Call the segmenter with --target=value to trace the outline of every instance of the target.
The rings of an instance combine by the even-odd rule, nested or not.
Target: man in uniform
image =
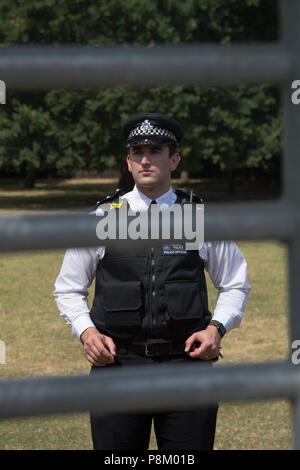
[[[231,241],[215,242],[205,242],[196,250],[173,250],[155,247],[120,250],[109,250],[103,246],[91,248],[67,250],[61,270],[56,281],[54,294],[61,314],[72,328],[72,332],[83,344],[83,354],[92,365],[91,373],[101,373],[104,367],[120,367],[158,365],[163,363],[176,364],[204,361],[211,365],[219,357],[221,338],[230,330],[239,326],[244,312],[250,287],[248,283],[246,261],[235,243]],[[176,146],[183,136],[183,130],[179,123],[171,118],[160,114],[146,113],[127,120],[122,127],[122,136],[128,147],[127,164],[135,183],[133,190],[124,194],[118,192],[106,198],[104,202],[117,201],[116,207],[125,200],[133,211],[147,211],[151,204],[171,206],[175,203],[200,202],[196,195],[190,200],[184,193],[171,189],[171,176],[181,160]],[[106,416],[91,412],[92,437],[94,449],[117,450],[148,449],[152,421],[153,419],[158,449],[208,450],[213,448],[218,405],[193,410],[183,409],[170,412]],[[218,291],[217,303],[213,315],[209,313],[204,268]],[[88,288],[96,277],[94,302],[90,311],[87,301]]]

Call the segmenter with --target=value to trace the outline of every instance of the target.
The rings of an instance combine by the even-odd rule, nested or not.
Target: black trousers
[[[138,414],[124,414],[109,416],[101,416],[94,412],[90,414],[93,445],[94,450],[148,450],[150,438],[152,422],[153,421],[158,450],[212,450],[214,442],[218,405],[208,407],[190,410],[180,410],[154,413]],[[91,374],[100,374],[105,367],[126,367],[139,365],[143,367],[149,365],[165,363],[169,362],[173,364],[198,360],[189,358],[186,354],[151,358],[131,354],[129,355],[117,355],[115,363],[102,367],[91,367]]]

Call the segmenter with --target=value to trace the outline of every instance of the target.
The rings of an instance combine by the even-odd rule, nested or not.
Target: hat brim
[[[173,140],[168,137],[164,136],[136,136],[127,140],[127,147],[133,147],[143,145],[167,145],[176,144],[176,141]]]

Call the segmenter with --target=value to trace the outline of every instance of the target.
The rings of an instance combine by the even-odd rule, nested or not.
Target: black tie
[[[148,227],[149,232],[147,233],[149,233],[149,237],[150,237],[150,233],[151,229],[150,230],[151,222],[151,205],[157,205],[157,204],[156,200],[152,200],[149,206],[148,210],[149,216],[148,214],[148,219],[149,229]],[[150,249],[153,250],[153,248]]]
[[[156,200],[152,200],[148,208],[148,211],[150,214],[151,210],[151,206],[153,205],[157,205],[157,204]]]

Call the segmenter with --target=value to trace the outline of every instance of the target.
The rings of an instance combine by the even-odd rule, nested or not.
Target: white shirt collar
[[[126,198],[130,204],[130,206],[134,206],[137,210],[144,210],[148,208],[151,203],[152,199],[151,199],[143,193],[137,189],[136,184],[132,191],[125,194],[122,198]],[[168,207],[172,206],[176,200],[176,195],[173,191],[172,186],[168,191],[161,196],[156,199],[157,204],[160,206],[165,203]]]

